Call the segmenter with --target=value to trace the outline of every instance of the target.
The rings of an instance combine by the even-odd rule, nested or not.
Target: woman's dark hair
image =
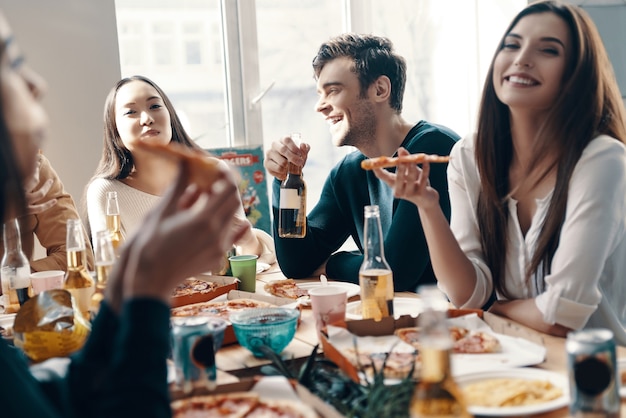
[[[525,178],[531,178],[535,185],[554,169],[556,174],[556,181],[552,199],[543,226],[539,235],[535,252],[526,270],[527,281],[535,272],[541,281],[537,286],[543,288],[543,277],[550,272],[551,261],[558,246],[567,203],[569,183],[574,169],[586,146],[599,134],[606,134],[622,142],[626,141],[626,129],[623,103],[611,64],[596,27],[585,11],[578,7],[556,1],[540,1],[529,5],[514,18],[502,37],[487,74],[478,117],[475,156],[480,175],[482,188],[477,207],[477,214],[483,250],[492,273],[495,289],[505,296],[509,296],[505,288],[505,262],[507,251],[507,199],[512,192],[509,188],[509,170],[513,156],[509,108],[496,97],[493,79],[494,62],[499,52],[503,47],[505,38],[521,19],[529,15],[543,13],[552,13],[561,18],[567,25],[571,39],[571,54],[566,65],[559,96],[551,107],[535,139],[534,156],[528,168]],[[535,176],[528,176],[540,166],[547,167]]]
[[[2,200],[0,203],[0,223],[4,223],[9,220],[7,216],[14,217],[24,213],[26,208],[26,201],[23,186],[23,179],[18,163],[10,134],[5,117],[3,101],[0,99],[0,197]],[[0,60],[4,55],[6,48],[5,40],[0,39]]]
[[[391,93],[389,104],[399,114],[402,110],[403,98],[406,81],[406,64],[405,59],[395,52],[392,42],[387,38],[371,35],[362,35],[351,33],[346,33],[333,38],[322,44],[312,62],[315,78],[318,78],[324,66],[329,62],[340,57],[347,57],[353,60],[354,66],[353,70],[359,80],[362,98],[367,94],[367,89],[381,76],[387,76],[391,84]]]

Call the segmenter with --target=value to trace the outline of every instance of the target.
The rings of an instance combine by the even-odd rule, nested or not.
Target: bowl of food
[[[254,356],[259,357],[264,357],[265,355],[261,347],[265,346],[272,350],[275,354],[280,354],[291,341],[294,337],[300,312],[296,309],[277,307],[273,308],[262,308],[248,309],[235,313],[231,314],[230,318],[236,338],[241,345],[251,351]]]

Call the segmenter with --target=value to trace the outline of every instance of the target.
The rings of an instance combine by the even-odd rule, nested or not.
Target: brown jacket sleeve
[[[54,270],[66,270],[67,261],[66,248],[66,219],[79,219],[79,215],[72,197],[65,189],[59,177],[45,156],[40,155],[41,159],[39,183],[34,190],[39,188],[49,179],[53,179],[54,183],[47,194],[40,202],[44,202],[56,198],[57,204],[45,211],[36,215],[29,215],[21,221],[24,250],[31,259],[31,271]],[[32,233],[36,235],[40,243],[46,249],[47,257],[37,260],[32,260],[33,246],[33,240]],[[87,252],[87,266],[89,270],[94,270],[94,264],[92,248],[87,233],[83,230]],[[30,248],[25,245],[30,236]]]

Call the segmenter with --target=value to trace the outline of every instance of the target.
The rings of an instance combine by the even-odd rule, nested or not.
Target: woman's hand
[[[136,234],[123,247],[122,254],[115,267],[110,290],[106,293],[112,306],[120,299],[138,297],[153,297],[168,303],[174,287],[187,277],[217,268],[227,250],[245,233],[249,226],[243,225],[236,226],[235,214],[239,205],[239,194],[234,180],[228,169],[221,169],[218,179],[208,191],[199,190],[197,186],[191,185],[189,168],[186,162],[182,162],[180,173],[175,184],[163,197],[161,202],[148,216]]]
[[[392,188],[394,193],[394,197],[404,199],[412,202],[421,209],[428,209],[439,205],[439,195],[437,191],[431,187],[428,179],[429,177],[430,163],[424,162],[421,169],[417,165],[409,163],[402,163],[398,165],[395,174],[384,169],[378,168],[373,170],[376,176]],[[411,154],[403,148],[398,148],[398,156],[409,155]]]

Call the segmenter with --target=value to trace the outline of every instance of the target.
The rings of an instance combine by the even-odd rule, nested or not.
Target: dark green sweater
[[[278,238],[276,221],[273,226],[278,262],[284,274],[291,278],[308,278],[327,259],[326,271],[329,278],[358,284],[358,272],[363,259],[362,235],[363,231],[364,206],[378,203],[382,211],[392,214],[389,222],[383,222],[385,256],[393,272],[395,291],[415,291],[417,286],[435,281],[424,235],[416,206],[411,202],[392,198],[389,188],[374,176],[373,172],[361,169],[360,164],[365,157],[360,151],[355,151],[342,159],[332,170],[325,183],[319,202],[309,213],[307,220],[307,233],[304,239]],[[401,145],[411,153],[422,153],[448,155],[459,136],[448,128],[421,121],[409,133]],[[439,193],[441,207],[449,221],[450,211],[446,172],[447,164],[431,164],[430,183]],[[281,183],[276,179],[273,184],[273,207],[274,219],[278,220],[278,207]],[[356,252],[337,251],[350,235],[360,250]],[[383,197],[373,201],[372,191],[380,190]]]
[[[98,417],[171,417],[168,392],[166,360],[169,350],[169,309],[164,303],[149,299],[138,299],[126,303],[119,318],[103,302],[99,314],[93,324],[92,332],[83,349],[73,356],[66,377],[41,383],[33,377],[21,352],[0,340],[0,416],[9,418],[26,417],[40,418],[49,417],[77,418]]]

